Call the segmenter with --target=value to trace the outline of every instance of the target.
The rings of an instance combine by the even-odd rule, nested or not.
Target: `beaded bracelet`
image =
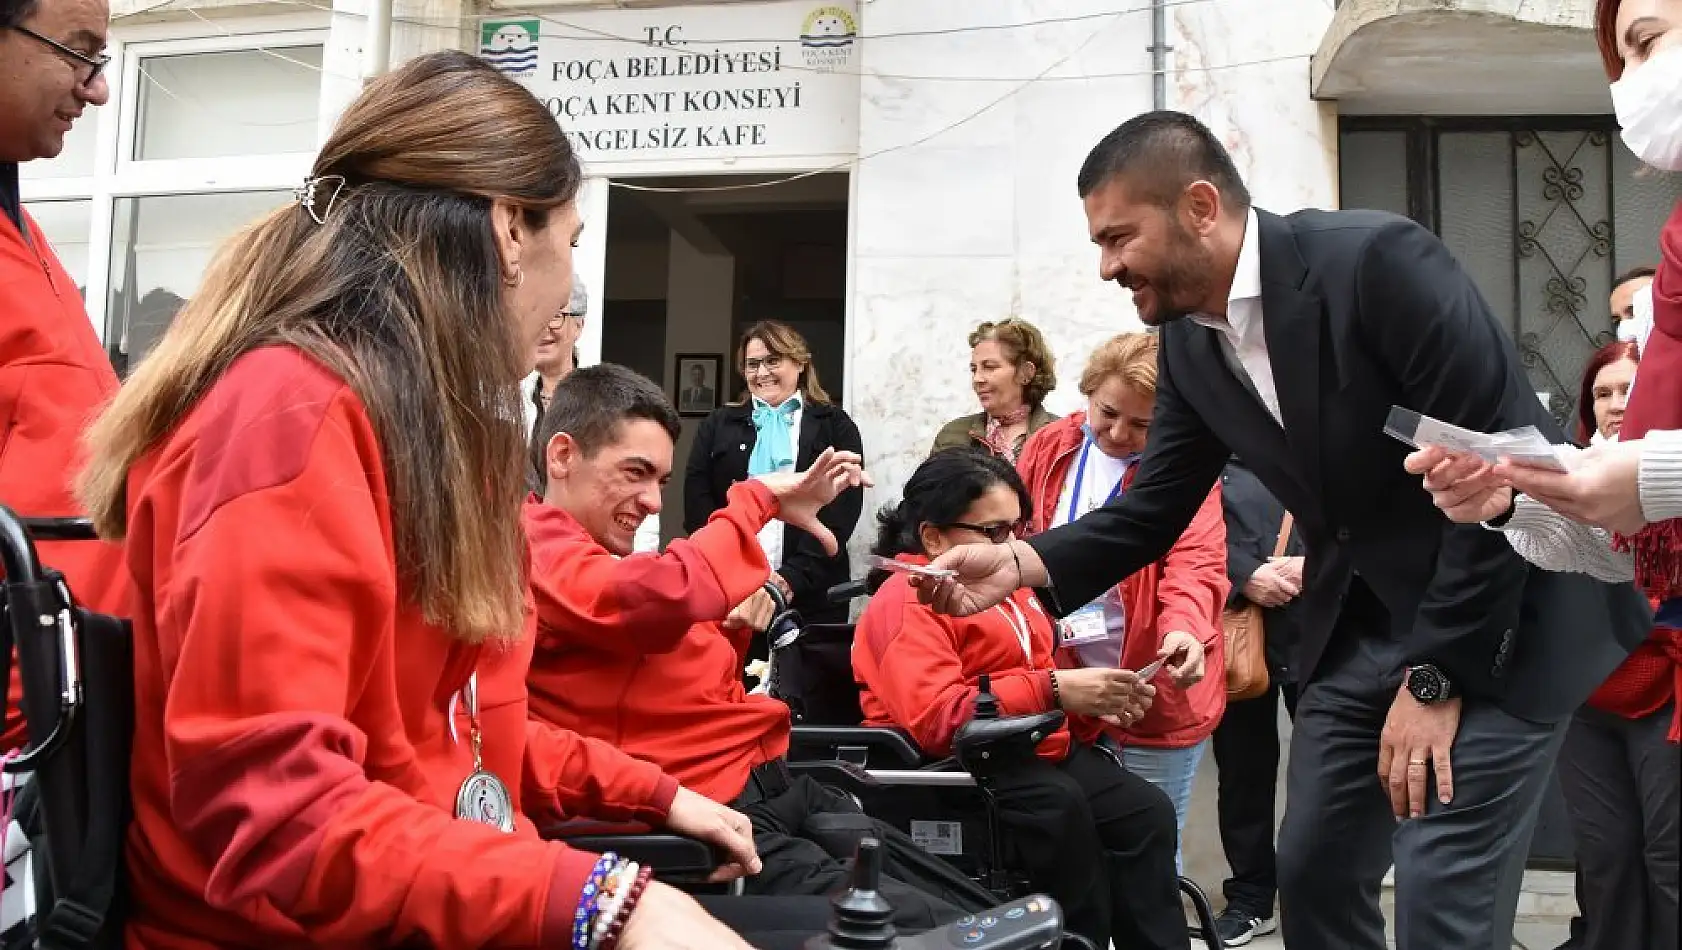
[[[573,950],[591,950],[593,925],[597,910],[597,898],[610,873],[621,865],[621,859],[612,852],[606,852],[599,857],[581,892],[575,914],[571,945]]]
[[[628,895],[616,914],[604,938],[594,950],[616,950],[620,938],[638,901],[645,890],[652,876],[652,869],[644,867],[640,870]]]
[[[1049,674],[1051,690],[1053,698],[1053,709],[1061,709],[1060,688],[1056,671],[1052,670]]]
[[[591,946],[598,947],[605,937],[633,889],[635,880],[640,873],[640,867],[636,862],[626,861],[610,876],[609,885],[598,897],[594,918]]]

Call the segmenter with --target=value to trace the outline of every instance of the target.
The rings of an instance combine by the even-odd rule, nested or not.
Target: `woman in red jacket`
[[[486,947],[746,948],[681,893],[652,883],[634,864],[541,840],[522,813],[650,820],[727,844],[746,837],[745,823],[608,745],[527,721],[525,677],[534,643],[519,515],[525,470],[518,381],[531,365],[538,335],[569,294],[580,169],[563,133],[535,97],[475,57],[453,52],[424,56],[373,82],[340,119],[294,204],[274,211],[224,246],[196,295],[94,427],[81,493],[103,537],[123,539],[134,584],[135,724],[126,861],[135,898],[125,937],[129,948],[427,946],[452,950]],[[757,864],[750,845],[734,852],[747,871]]]
[[[1140,669],[1160,657],[1171,657],[1172,675],[1155,680],[1157,695],[1147,715],[1124,727],[1084,719],[1075,724],[1082,734],[1119,747],[1126,769],[1152,781],[1171,798],[1182,834],[1199,761],[1225,710],[1223,637],[1218,617],[1231,587],[1226,572],[1226,533],[1218,483],[1167,555],[1060,622],[1059,666]],[[1116,335],[1093,352],[1078,384],[1089,408],[1048,425],[1029,438],[1017,465],[1036,507],[1025,534],[1034,534],[1071,521],[1121,495],[1137,472],[1155,402],[1157,337],[1142,332]]]
[[[1033,886],[1060,901],[1070,929],[1102,947],[1185,950],[1189,945],[1173,862],[1176,844],[1172,806],[1156,787],[1122,769],[1114,757],[1072,737],[1065,726],[1042,742],[1034,762],[1000,776],[994,789],[1003,830]],[[920,602],[902,574],[871,576],[877,587],[857,626],[852,660],[867,723],[903,727],[927,755],[949,755],[954,734],[973,714],[979,675],[988,674],[1004,716],[1061,709],[1126,725],[1144,715],[1154,691],[1133,673],[1119,668],[1056,670],[1052,622],[1031,593],[1021,589],[995,608],[962,619],[938,614]],[[1026,490],[1009,462],[972,448],[952,448],[935,453],[908,479],[900,505],[883,511],[875,554],[922,564],[958,544],[1008,538],[1033,509]]]

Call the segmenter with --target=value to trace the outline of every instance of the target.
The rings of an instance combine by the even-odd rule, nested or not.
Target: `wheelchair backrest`
[[[850,624],[815,624],[804,627],[798,638],[777,652],[775,697],[788,704],[796,725],[857,726],[863,719],[851,660],[854,626]]]
[[[37,806],[27,828],[35,871],[34,946],[60,948],[115,948],[121,945],[122,845],[129,814],[129,756],[133,726],[133,666],[131,629],[126,621],[93,613],[77,606],[63,577],[38,563],[31,530],[63,540],[94,538],[90,525],[58,519],[31,523],[0,505],[0,556],[5,566],[3,643],[0,681],[8,674],[14,648],[23,690],[22,702],[30,745],[4,767],[16,777],[26,776]]]

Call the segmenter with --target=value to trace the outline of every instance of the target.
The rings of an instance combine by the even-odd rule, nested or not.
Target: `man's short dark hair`
[[[38,0],[0,0],[0,28],[11,28],[21,24],[33,14],[38,5]]]
[[[547,484],[546,448],[556,434],[564,432],[571,436],[586,457],[592,456],[616,437],[620,423],[635,419],[647,419],[661,424],[675,443],[681,432],[680,418],[659,385],[628,368],[615,364],[600,364],[575,370],[556,385],[531,446],[535,489],[541,491]]]
[[[1613,290],[1627,283],[1639,279],[1646,278],[1650,279],[1656,277],[1656,268],[1648,265],[1640,265],[1629,269],[1615,278],[1612,283]]]
[[[1138,197],[1160,207],[1170,207],[1191,183],[1205,179],[1217,188],[1225,205],[1236,211],[1249,210],[1251,198],[1227,150],[1207,127],[1190,115],[1178,111],[1160,110],[1134,116],[1105,136],[1089,153],[1077,176],[1078,195],[1083,199],[1119,176],[1126,176],[1129,190]]]

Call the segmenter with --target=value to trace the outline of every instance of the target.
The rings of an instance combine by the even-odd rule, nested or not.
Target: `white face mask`
[[[1610,91],[1623,140],[1630,150],[1646,164],[1667,171],[1682,171],[1682,46],[1672,46],[1657,53],[1640,65],[1625,70],[1621,79],[1611,84]]]

